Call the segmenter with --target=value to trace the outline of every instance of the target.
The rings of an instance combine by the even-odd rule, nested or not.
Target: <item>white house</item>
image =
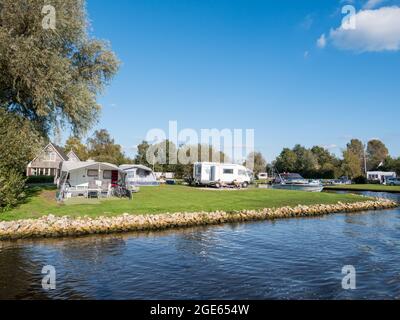
[[[367,172],[367,180],[382,183],[380,184],[384,184],[385,183],[387,178],[396,178],[397,176],[395,172],[391,172],[375,171],[369,171],[371,172]]]
[[[41,150],[36,156],[27,166],[26,172],[27,176],[49,176],[53,177],[58,178],[60,173],[60,164],[64,161],[80,161],[77,155],[72,150],[67,154],[65,154],[64,149],[60,147],[53,143],[49,143],[46,147]]]

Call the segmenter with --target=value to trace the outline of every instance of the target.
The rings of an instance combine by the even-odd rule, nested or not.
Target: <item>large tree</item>
[[[343,173],[347,176],[352,179],[362,176],[363,172],[361,168],[360,163],[359,155],[349,150],[345,150],[343,153],[343,160],[342,167]]]
[[[31,123],[27,120],[20,116],[11,114],[0,108],[0,168],[7,170],[15,169],[18,173],[24,173],[28,162],[32,160],[37,152],[45,143],[44,139],[35,131]]]
[[[11,114],[0,108],[0,198],[0,211],[17,204],[24,196],[24,184],[25,182],[24,173],[28,162],[33,159],[40,147],[43,147],[44,141],[40,135],[35,131],[31,123],[27,120],[19,116]]]
[[[148,166],[150,165],[147,159],[147,153],[149,149],[150,145],[147,141],[144,141],[138,145],[137,148],[137,153],[135,158],[134,161],[137,164]]]
[[[295,152],[288,148],[284,148],[280,155],[277,158],[275,162],[275,167],[278,172],[295,172],[296,170],[296,166],[297,156]]]
[[[317,162],[317,170],[321,178],[331,179],[336,178],[340,175],[340,161],[335,155],[331,153],[326,149],[320,146],[315,146],[310,150],[316,158]]]
[[[267,167],[267,163],[261,152],[253,152],[248,155],[248,156],[244,165],[253,170],[255,176],[258,176],[258,174],[266,172]]]
[[[92,137],[88,139],[88,153],[90,158],[97,161],[102,162],[106,162],[118,165],[131,162],[131,160],[126,157],[122,150],[121,146],[115,143],[114,139],[110,135],[107,130],[103,129],[95,132]]]
[[[365,172],[365,145],[360,140],[356,139],[352,139],[347,145],[347,149],[346,149],[348,153],[351,153],[352,161],[352,162],[355,161],[355,156],[358,160],[359,166],[361,172]],[[355,165],[354,163],[351,165]]]
[[[379,140],[374,139],[368,142],[367,150],[368,168],[368,169],[373,170],[378,169],[379,166],[383,166],[384,162],[388,156],[389,154],[388,150],[384,143]]]
[[[71,151],[72,151],[78,156],[81,161],[85,161],[89,158],[88,153],[87,147],[83,144],[79,138],[75,137],[70,137],[66,142],[64,148],[65,152],[67,153]]]
[[[92,126],[98,118],[100,107],[96,101],[96,96],[116,73],[119,63],[107,44],[88,36],[87,32],[88,22],[84,0],[52,0],[49,4],[53,7],[45,6],[47,1],[39,0],[0,0],[0,107],[10,112],[22,115],[27,119],[31,120],[42,133],[46,134],[65,124],[70,125],[74,133],[83,133]]]
[[[315,174],[318,170],[318,162],[316,156],[308,149],[300,145],[296,145],[293,149],[293,151],[296,155],[296,171],[306,177],[311,177],[315,175]]]

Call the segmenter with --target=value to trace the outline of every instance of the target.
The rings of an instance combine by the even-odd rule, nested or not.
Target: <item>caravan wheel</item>
[[[219,189],[221,188],[221,184],[220,183],[216,183],[215,186],[218,190]]]
[[[248,182],[244,182],[242,185],[242,187],[246,189],[246,187],[247,189],[249,185]]]

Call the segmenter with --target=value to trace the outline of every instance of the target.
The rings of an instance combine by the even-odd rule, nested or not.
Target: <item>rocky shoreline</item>
[[[104,234],[137,231],[149,231],[188,227],[252,221],[271,220],[289,218],[318,216],[337,213],[345,213],[387,209],[398,207],[400,203],[385,199],[378,199],[374,200],[352,203],[340,203],[329,205],[320,205],[274,208],[269,208],[261,210],[246,210],[235,212],[227,212],[219,211],[213,212],[183,213],[148,215],[135,215],[125,214],[114,217],[100,217],[96,218],[82,217],[78,218],[47,216],[34,220],[23,220],[7,222],[0,222],[0,240],[13,240],[29,238],[79,236],[95,234]]]

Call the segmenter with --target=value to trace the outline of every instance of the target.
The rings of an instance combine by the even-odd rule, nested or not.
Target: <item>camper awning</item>
[[[64,172],[69,172],[81,169],[96,170],[107,170],[123,172],[123,170],[122,170],[115,165],[107,163],[95,162],[82,162],[68,161],[64,161],[66,162],[62,162],[61,171]]]
[[[124,171],[129,171],[135,169],[140,169],[148,172],[152,172],[153,170],[145,166],[141,165],[122,165],[121,164],[120,169]]]

